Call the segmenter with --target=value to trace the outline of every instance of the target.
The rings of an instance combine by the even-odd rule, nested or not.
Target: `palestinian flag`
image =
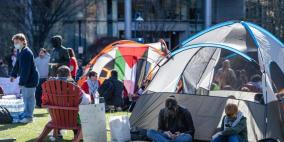
[[[97,72],[101,82],[110,77],[111,70],[115,70],[118,71],[118,75],[119,80],[123,81],[125,89],[127,90],[128,94],[134,94],[149,74],[153,68],[157,65],[158,61],[165,57],[165,53],[162,50],[162,44],[160,43],[146,44],[142,44],[131,41],[127,41],[123,40],[124,41],[119,41],[109,45],[93,59],[91,61],[87,67],[86,66],[85,73],[86,73],[90,70]],[[79,81],[82,82],[83,79]]]

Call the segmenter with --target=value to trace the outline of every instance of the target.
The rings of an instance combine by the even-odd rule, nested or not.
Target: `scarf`
[[[87,82],[89,89],[89,94],[91,95],[95,95],[97,90],[98,90],[99,86],[99,85],[98,81],[93,81],[90,79],[88,79]]]
[[[237,118],[236,119],[232,121],[232,119],[231,119],[226,116],[225,115],[224,122],[224,130],[226,130],[228,128],[234,127],[239,123],[243,116],[243,113],[242,112],[238,112],[237,114]]]

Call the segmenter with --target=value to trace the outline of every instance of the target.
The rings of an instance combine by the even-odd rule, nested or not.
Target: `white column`
[[[212,22],[212,0],[205,0],[205,28],[207,28],[211,26]]]
[[[124,0],[125,12],[124,11],[125,17],[125,37],[126,39],[130,39],[132,38],[131,27],[131,20],[132,18],[131,11],[132,13],[131,8],[132,10],[131,5],[131,0]]]

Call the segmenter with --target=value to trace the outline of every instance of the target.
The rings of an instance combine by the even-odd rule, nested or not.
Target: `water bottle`
[[[99,101],[100,97],[99,99],[99,94],[100,93],[96,92],[94,98],[94,104],[99,104],[100,103]]]

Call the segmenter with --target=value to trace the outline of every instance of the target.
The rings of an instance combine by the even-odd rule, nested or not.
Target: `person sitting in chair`
[[[221,131],[216,133],[217,134],[213,135],[212,140],[211,142],[246,142],[248,141],[247,136],[247,130],[246,117],[243,116],[242,112],[238,111],[238,108],[236,104],[231,104],[231,103],[226,105],[225,110],[226,116],[223,117],[221,128]]]
[[[171,97],[168,97],[165,103],[165,108],[162,109],[159,114],[158,123],[158,130],[154,130],[152,129],[148,130],[147,135],[147,136],[155,142],[172,142],[170,141],[179,142],[192,142],[193,137],[195,130],[191,115],[191,113],[186,109],[179,106],[174,96],[169,96]]]
[[[53,77],[49,79],[54,80],[62,80],[73,84],[77,86],[77,84],[73,79],[71,76],[71,72],[69,67],[65,65],[61,66],[60,66],[57,71],[57,77]],[[91,103],[91,100],[90,95],[86,94],[81,88],[80,97],[80,105],[87,105]],[[45,95],[46,96],[42,96],[43,105],[44,104],[46,104],[47,96]]]
[[[65,81],[69,83],[71,83],[77,86],[77,84],[73,79],[71,75],[71,72],[69,67],[65,65],[61,65],[57,70],[57,77],[53,77],[49,79],[52,80],[60,80]],[[80,105],[87,105],[91,103],[91,100],[90,95],[86,94],[82,89],[79,90],[81,90],[79,94],[80,96]],[[47,97],[48,97],[47,94],[44,94],[42,97],[42,103],[44,104],[48,104]],[[62,139],[63,137],[63,135],[61,133],[61,129],[58,130],[57,138]],[[74,135],[78,134],[77,133],[77,130],[73,130]],[[55,138],[54,137],[50,137],[50,140],[55,140]],[[80,120],[78,115],[78,123],[80,123]]]

